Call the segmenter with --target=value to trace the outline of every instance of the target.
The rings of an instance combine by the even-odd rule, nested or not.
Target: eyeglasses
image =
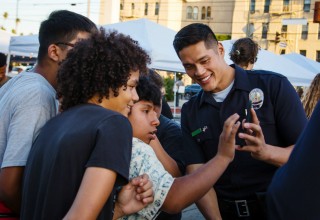
[[[73,47],[76,45],[72,43],[58,42],[54,44],[58,45],[61,44],[59,45],[64,45],[68,46]]]

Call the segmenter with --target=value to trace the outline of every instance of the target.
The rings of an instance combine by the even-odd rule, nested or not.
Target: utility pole
[[[277,52],[276,48],[277,50],[277,45],[280,41],[280,36],[281,34],[277,31],[276,30],[275,39],[275,53],[277,53],[276,50]]]
[[[250,32],[249,34],[250,30],[250,12],[251,14],[250,9],[251,9],[250,5],[251,7],[250,3],[251,5],[251,0],[248,0],[248,5],[247,9],[248,7],[247,22],[246,33],[246,37],[250,37]]]
[[[159,6],[157,18],[157,23],[159,23],[160,10],[161,6],[161,0],[159,0],[158,5],[159,3],[158,8]]]

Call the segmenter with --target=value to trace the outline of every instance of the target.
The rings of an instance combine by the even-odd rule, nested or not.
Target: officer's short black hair
[[[184,48],[189,46],[204,41],[206,48],[212,48],[216,45],[217,45],[218,41],[214,33],[209,26],[201,23],[195,23],[188,25],[183,28],[176,34],[174,39],[173,44],[175,50],[179,57],[179,52]]]

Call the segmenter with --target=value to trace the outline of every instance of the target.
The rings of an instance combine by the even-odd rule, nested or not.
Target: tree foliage
[[[229,40],[231,39],[231,35],[225,34],[216,34],[216,35],[218,41]]]
[[[166,77],[165,79],[164,77],[164,82],[165,86],[166,94],[165,96],[167,101],[172,101],[174,98],[173,87],[174,83],[174,79],[173,79],[170,77]]]

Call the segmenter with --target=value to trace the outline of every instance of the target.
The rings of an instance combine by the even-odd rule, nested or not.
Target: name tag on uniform
[[[192,137],[193,137],[200,134],[200,133],[204,132],[209,128],[206,126],[202,127],[204,128],[199,128],[194,131],[191,133]]]

